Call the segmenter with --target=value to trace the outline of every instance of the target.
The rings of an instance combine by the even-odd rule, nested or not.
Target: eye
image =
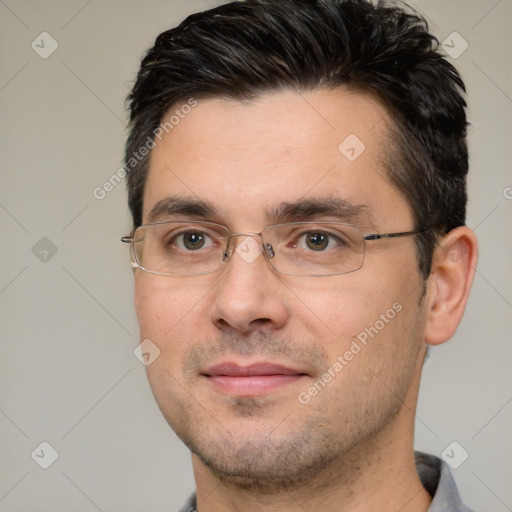
[[[340,240],[336,237],[328,233],[320,231],[316,231],[312,232],[308,232],[302,235],[298,239],[296,243],[296,247],[307,249],[318,252],[323,251],[327,249],[332,249],[340,245]]]
[[[186,231],[188,232],[183,232],[177,235],[172,239],[170,243],[176,245],[180,249],[189,251],[193,251],[213,246],[213,241],[206,233],[199,231]]]

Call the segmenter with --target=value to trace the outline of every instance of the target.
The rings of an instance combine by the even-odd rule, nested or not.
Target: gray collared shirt
[[[474,512],[463,504],[460,497],[454,480],[448,465],[443,461],[435,456],[419,452],[415,452],[415,459],[417,470],[423,485],[433,498],[431,505],[428,512]],[[196,496],[194,493],[178,512],[197,512]]]

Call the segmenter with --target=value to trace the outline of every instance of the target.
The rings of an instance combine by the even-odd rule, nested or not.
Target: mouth
[[[281,365],[268,362],[264,362],[247,365],[242,365],[232,362],[223,362],[209,368],[202,374],[216,390],[233,395],[247,397],[262,396],[294,383],[308,376],[308,374],[300,370]]]

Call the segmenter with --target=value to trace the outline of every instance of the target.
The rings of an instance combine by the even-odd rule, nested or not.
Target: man
[[[147,369],[148,379],[163,416],[191,451],[197,491],[183,509],[202,512],[257,511],[466,511],[447,466],[434,456],[413,453],[414,419],[422,366],[429,346],[442,343],[452,337],[463,314],[476,265],[477,245],[473,232],[465,226],[467,157],[464,85],[455,69],[437,52],[437,43],[420,17],[401,8],[356,0],[247,0],[192,15],[178,27],[161,34],[146,55],[129,99],[131,120],[125,165],[135,232],[123,240],[130,243],[135,274],[135,303],[142,339],[160,352]]]

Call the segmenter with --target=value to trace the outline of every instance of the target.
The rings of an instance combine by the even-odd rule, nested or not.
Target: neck
[[[250,512],[272,511],[287,512],[302,510],[317,512],[328,510],[359,512],[370,510],[379,510],[383,512],[426,512],[432,499],[423,487],[416,470],[414,459],[413,442],[414,408],[407,407],[407,400],[393,422],[375,436],[354,448],[350,453],[342,455],[320,474],[307,483],[302,482],[294,489],[289,488],[281,492],[269,494],[264,490],[258,491],[242,489],[235,484],[220,479],[193,454],[193,463],[197,492],[197,507],[200,512],[233,512],[239,510]]]

